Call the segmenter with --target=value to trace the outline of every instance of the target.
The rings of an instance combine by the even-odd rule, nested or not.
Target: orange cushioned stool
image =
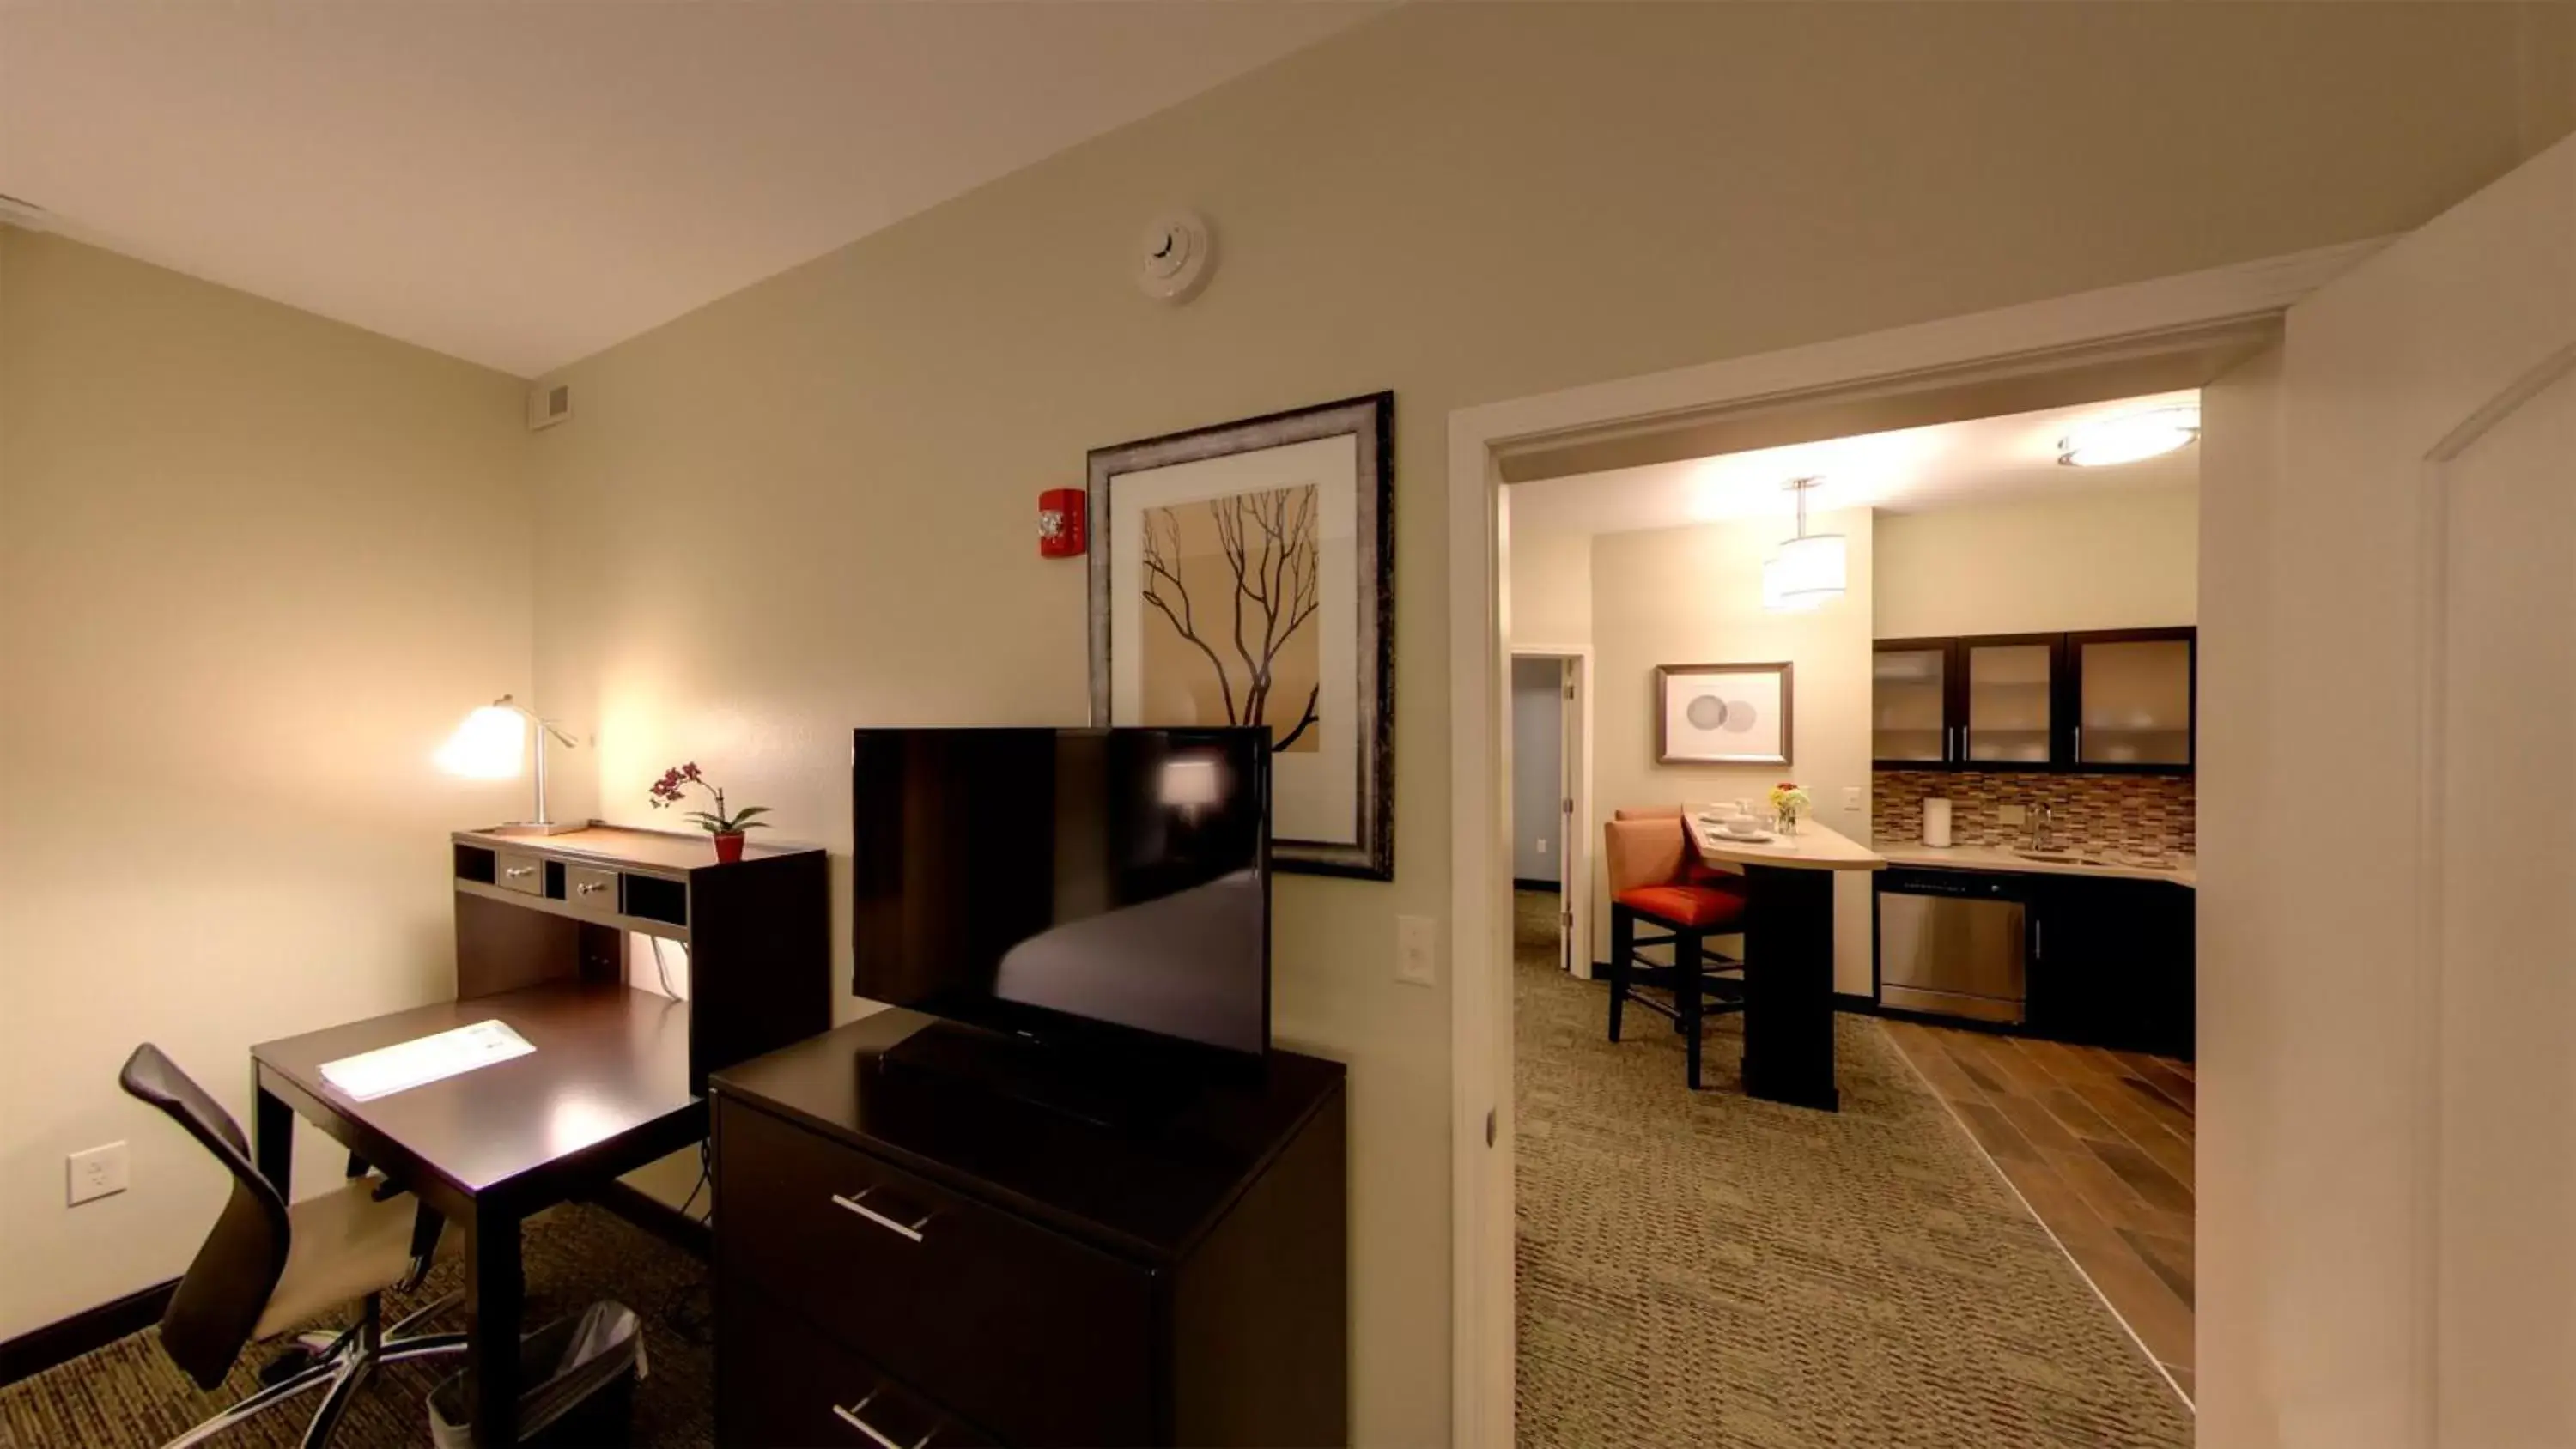
[[[1720,883],[1728,877],[1695,876],[1685,825],[1678,813],[1616,818],[1605,824],[1605,863],[1611,895],[1611,935],[1609,1040],[1619,1041],[1624,1008],[1629,1000],[1672,1019],[1686,1041],[1686,1081],[1692,1090],[1700,1088],[1701,1026],[1706,1015],[1743,1009],[1742,963],[1706,950],[1707,937],[1742,932],[1746,910],[1745,895]],[[1669,943],[1673,964],[1666,966],[1642,958],[1642,949]],[[1670,1005],[1632,992],[1640,985],[1668,985]],[[1669,934],[1640,938],[1636,927],[1640,920]]]

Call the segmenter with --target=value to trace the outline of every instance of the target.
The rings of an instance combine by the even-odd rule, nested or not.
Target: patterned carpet
[[[635,1446],[702,1446],[712,1443],[711,1355],[702,1326],[711,1317],[704,1264],[640,1229],[599,1209],[570,1205],[529,1223],[523,1243],[531,1329],[603,1298],[633,1307],[643,1320],[648,1371],[635,1396]],[[81,1449],[145,1449],[162,1444],[257,1389],[256,1368],[271,1352],[254,1346],[219,1390],[203,1394],[160,1351],[152,1328],[0,1390],[0,1445],[10,1449],[81,1445]],[[353,1449],[430,1444],[424,1397],[439,1379],[462,1368],[461,1354],[394,1365],[369,1382],[354,1401],[333,1443]],[[321,1393],[315,1391],[234,1427],[211,1443],[222,1448],[297,1444]],[[389,1319],[461,1286],[460,1263],[452,1258],[435,1270],[420,1294],[388,1302]],[[433,1320],[436,1331],[463,1328],[461,1305]],[[334,1328],[351,1320],[347,1314],[313,1326]]]
[[[1844,1016],[1837,1027],[1842,1112],[1825,1115],[1740,1095],[1741,1018],[1719,1018],[1707,1034],[1705,1091],[1684,1090],[1681,1042],[1660,1017],[1631,1011],[1625,1042],[1605,1040],[1606,989],[1556,971],[1552,894],[1520,897],[1516,984],[1519,1435],[1523,1449],[1720,1446],[1772,1449],[2002,1449],[2190,1445],[2193,1421],[2182,1403],[1870,1019]]]

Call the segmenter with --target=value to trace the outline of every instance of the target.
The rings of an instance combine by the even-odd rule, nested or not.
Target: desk
[[[289,1190],[293,1117],[300,1115],[408,1187],[467,1235],[469,1367],[475,1376],[474,1430],[481,1445],[515,1445],[519,1341],[522,1331],[521,1222],[532,1213],[704,1138],[707,1105],[690,1090],[690,1004],[612,983],[563,981],[409,1010],[257,1045],[254,1153],[261,1172],[283,1192]],[[503,1021],[536,1048],[526,1055],[362,1103],[332,1088],[319,1071],[325,1062],[485,1020]]]
[[[1762,844],[1730,840],[1700,821],[1707,805],[1687,805],[1682,813],[1693,844],[1704,861],[1741,866],[1748,882],[1745,935],[1745,1047],[1743,1078],[1748,1095],[1824,1110],[1838,1110],[1834,1034],[1834,873],[1884,868],[1884,857],[1813,821],[1801,824],[1797,835]]]

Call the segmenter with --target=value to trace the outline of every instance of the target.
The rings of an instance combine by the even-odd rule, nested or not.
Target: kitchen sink
[[[2021,858],[2044,863],[2067,864],[2082,864],[2089,863],[2085,857],[2074,853],[2038,851],[2024,848],[2015,848],[2013,853]]]

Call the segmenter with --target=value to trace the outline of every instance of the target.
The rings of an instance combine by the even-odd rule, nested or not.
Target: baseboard
[[[1559,893],[1562,885],[1557,880],[1517,878],[1513,882],[1514,890],[1537,891],[1551,893]]]
[[[179,1282],[175,1278],[136,1291],[0,1343],[0,1386],[13,1383],[113,1342],[159,1321]]]
[[[620,1180],[611,1179],[588,1194],[590,1200],[703,1261],[712,1258],[712,1232],[709,1224]]]
[[[1881,1007],[1873,995],[1839,992],[1834,993],[1834,1006],[1837,1011],[1873,1016],[1881,1014]]]

